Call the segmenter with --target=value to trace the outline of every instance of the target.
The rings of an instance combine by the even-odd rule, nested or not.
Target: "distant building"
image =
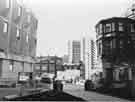
[[[84,69],[82,69],[84,76],[85,74],[85,79],[89,79],[92,73],[92,69],[93,71],[96,67],[95,68],[96,60],[96,46],[95,41],[91,38],[82,38],[81,43],[81,61],[82,61],[84,65]]]
[[[69,59],[69,63],[80,63],[81,57],[81,45],[80,41],[74,40],[73,41],[69,41],[68,44],[68,53]]]
[[[17,82],[18,74],[18,72],[23,72],[21,71],[28,72],[33,72],[34,70],[34,58],[36,54],[37,39],[36,34],[37,36],[37,26],[38,22],[37,19],[31,10],[26,8],[21,2],[18,2],[18,0],[0,0],[0,84],[6,80],[7,81],[12,81]]]
[[[64,55],[63,58],[63,63],[69,63],[69,56],[68,55]]]
[[[63,67],[63,61],[61,57],[53,56],[40,56],[42,57],[37,57],[37,62],[36,60],[37,63],[36,64],[35,71],[39,73],[47,73],[56,74],[56,71],[63,71],[64,70]]]

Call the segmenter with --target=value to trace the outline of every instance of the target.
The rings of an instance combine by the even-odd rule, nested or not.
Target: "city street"
[[[115,102],[113,101],[118,102],[120,101],[123,102],[125,101],[126,102],[130,102],[130,101],[123,99],[118,98],[107,95],[101,94],[97,92],[91,91],[84,91],[84,87],[80,85],[70,84],[66,85],[64,87],[64,92],[65,92],[74,96],[79,97],[87,101],[107,101],[111,102],[109,101]]]
[[[46,90],[36,94],[31,94],[20,97],[15,98],[11,98],[11,99],[7,101],[88,101],[93,102],[95,101],[106,102],[104,101],[109,102],[107,101],[112,102],[132,102],[128,100],[115,97],[104,94],[98,93],[99,92],[89,91],[84,91],[84,87],[81,85],[70,84],[66,84],[65,83],[63,92],[55,92],[51,90],[49,91]],[[8,94],[9,93],[11,95],[16,95],[14,94],[18,91],[14,89],[10,89],[6,91],[4,88],[2,92],[2,88],[1,90],[2,94],[1,95],[3,96]]]

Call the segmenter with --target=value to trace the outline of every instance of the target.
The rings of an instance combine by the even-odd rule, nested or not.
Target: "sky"
[[[128,7],[131,5],[134,0],[24,0],[24,2],[27,6],[28,7],[32,9],[32,10],[35,14],[38,20],[37,43],[37,54],[38,56],[43,55],[43,56],[52,55],[62,56],[67,53],[67,44],[68,40],[80,40],[81,38],[86,36],[89,37],[95,38],[96,33],[95,32],[95,26],[101,19],[105,19],[111,17],[118,17],[123,15]]]

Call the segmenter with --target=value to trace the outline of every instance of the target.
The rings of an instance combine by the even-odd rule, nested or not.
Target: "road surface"
[[[112,102],[110,101],[115,102],[131,102],[131,101],[119,98],[118,98],[111,96],[107,95],[98,93],[99,92],[89,91],[84,91],[84,87],[80,85],[71,84],[65,85],[64,86],[64,92],[65,92],[74,96],[79,97],[87,101],[91,101],[89,102],[94,101],[104,101],[102,102],[107,101]]]

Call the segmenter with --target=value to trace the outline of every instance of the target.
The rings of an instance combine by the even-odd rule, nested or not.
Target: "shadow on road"
[[[31,95],[17,98],[15,98],[8,101],[86,101],[81,98],[73,96],[64,92],[56,93],[55,93],[52,91],[48,91],[40,94]]]
[[[107,95],[119,98],[130,100],[134,100],[134,99],[129,92],[124,89],[104,89],[100,90],[91,90],[91,91],[99,93],[106,95]]]

